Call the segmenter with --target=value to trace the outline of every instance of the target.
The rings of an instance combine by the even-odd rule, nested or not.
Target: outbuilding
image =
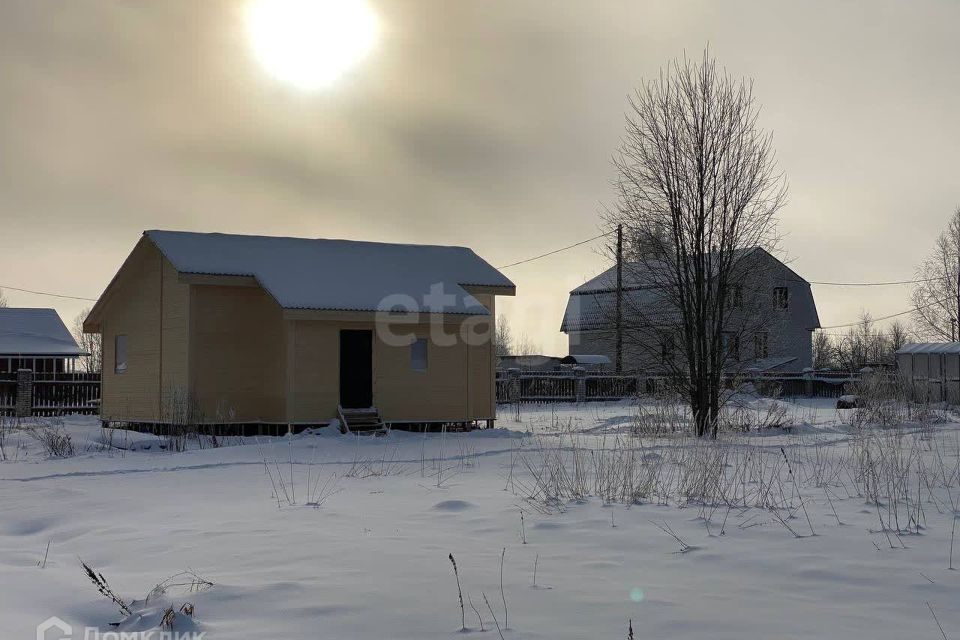
[[[190,423],[218,425],[268,425],[297,427],[326,424],[336,417],[349,426],[472,424],[495,419],[493,332],[496,295],[515,295],[515,284],[468,248],[333,240],[159,231],[146,231],[85,320],[84,331],[103,334],[102,419],[108,423],[169,424],[188,414]]]
[[[910,385],[914,398],[920,401],[960,403],[960,341],[946,343],[909,343],[900,348],[895,354],[899,373],[904,381]]]

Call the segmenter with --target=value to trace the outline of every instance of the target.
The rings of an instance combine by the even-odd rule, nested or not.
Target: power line
[[[879,282],[835,282],[813,281],[806,281],[811,285],[834,286],[860,286],[864,287],[871,286],[888,286],[914,284],[930,282],[941,278],[927,278],[925,279]]]
[[[0,290],[6,289],[8,290],[37,295],[40,295],[59,298],[68,299],[96,302],[97,299],[60,294],[26,289],[4,285],[0,285]]]
[[[823,281],[813,281],[803,280],[809,284],[823,286],[841,286],[858,287],[881,286],[892,286],[925,283],[941,279],[939,278],[926,278],[920,279],[891,281],[869,282],[845,282]],[[530,262],[583,245],[606,236],[615,234],[617,230],[613,230],[587,239],[549,252],[525,259],[499,267],[501,269],[509,268]]]
[[[822,281],[807,281],[810,285],[829,286],[848,286],[852,287],[889,286],[916,284],[937,280],[940,278],[927,278],[924,279],[877,282],[844,282]],[[510,268],[531,262],[577,247],[616,233],[616,229],[567,246],[499,267],[501,269]],[[0,289],[5,289],[25,293],[67,299],[96,302],[96,298],[81,297],[42,291],[38,291],[5,285],[0,285]],[[821,329],[844,328],[859,325],[859,321],[851,323],[824,327]],[[875,319],[879,321],[908,314],[915,310],[906,311]]]
[[[936,300],[928,304],[878,318],[870,318],[871,322],[878,322],[913,313],[921,309],[927,308],[945,302],[944,300]],[[863,319],[850,323],[820,327],[821,330],[831,329],[846,328],[862,325],[863,323]]]
[[[616,233],[616,229],[570,245],[565,247],[532,257],[499,267],[499,269],[504,269],[516,266],[530,262],[574,248],[612,234]]]

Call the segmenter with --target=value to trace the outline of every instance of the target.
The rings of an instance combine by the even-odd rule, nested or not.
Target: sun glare
[[[275,78],[304,90],[318,89],[328,86],[362,59],[373,47],[377,40],[379,29],[377,16],[365,0],[250,0],[246,6],[245,23],[254,55],[262,66]]]

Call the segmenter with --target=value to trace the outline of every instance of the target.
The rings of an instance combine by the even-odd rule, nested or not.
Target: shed
[[[922,401],[960,403],[960,341],[946,343],[909,343],[900,348],[895,354],[899,373],[910,386],[916,400]]]
[[[75,370],[77,358],[89,355],[81,349],[55,310],[50,308],[0,308],[0,373],[11,373],[21,369],[29,369],[37,373],[61,373]]]
[[[464,424],[495,419],[493,341],[496,295],[515,295],[514,284],[469,248],[459,247],[147,230],[87,317],[83,330],[102,334],[104,359],[102,417],[107,422],[167,424],[187,412],[191,422],[210,424],[306,426],[324,424],[335,418],[358,424]]]

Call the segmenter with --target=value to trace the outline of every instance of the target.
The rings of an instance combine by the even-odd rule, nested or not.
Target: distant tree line
[[[884,329],[879,328],[868,313],[864,313],[860,322],[843,333],[829,333],[817,330],[813,338],[813,365],[815,369],[858,371],[864,367],[894,365],[896,351],[909,342],[915,340],[915,332],[905,323],[896,321]]]
[[[516,336],[512,333],[508,319],[504,314],[499,314],[496,319],[496,325],[493,338],[494,352],[496,357],[519,355],[534,355],[540,353],[541,349],[539,345],[530,339],[526,334],[522,333]]]
[[[81,349],[89,354],[80,358],[79,365],[79,369],[84,372],[91,373],[101,373],[103,357],[102,350],[102,337],[100,333],[84,333],[83,324],[85,319],[89,314],[90,308],[83,310],[75,317],[72,328],[72,332],[77,342]]]

